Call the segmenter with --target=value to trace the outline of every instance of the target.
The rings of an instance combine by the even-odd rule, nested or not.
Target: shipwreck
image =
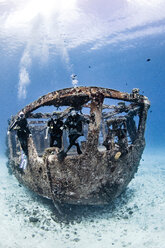
[[[9,159],[9,165],[17,180],[41,196],[52,199],[57,209],[60,204],[74,204],[101,205],[108,204],[123,192],[137,171],[145,145],[145,140],[144,135],[148,110],[150,106],[148,98],[140,94],[137,88],[133,89],[130,94],[111,89],[98,87],[77,87],[59,90],[49,93],[41,97],[37,100],[26,106],[14,116],[12,116],[9,125],[8,139]],[[61,148],[57,148],[56,145],[50,147],[49,137],[45,139],[48,120],[55,116],[65,122],[72,110],[76,110],[82,116],[88,120],[88,122],[83,123],[83,133],[79,136],[78,141],[81,151],[79,155],[75,149],[74,143],[71,149],[65,152],[69,144],[67,127],[63,127]],[[17,128],[20,113],[23,113],[25,119],[29,130],[28,135],[20,140]],[[50,112],[44,112],[44,109],[52,108]]]

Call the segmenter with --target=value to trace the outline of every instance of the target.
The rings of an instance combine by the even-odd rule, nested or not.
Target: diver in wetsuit
[[[54,120],[52,117],[48,122],[47,125],[47,127],[45,139],[47,139],[48,135],[48,131],[50,135],[50,147],[56,147],[60,148],[62,147],[62,143],[63,127],[63,122],[62,120],[58,118]]]
[[[126,153],[128,149],[127,133],[126,129],[122,128],[124,129],[121,128],[117,130],[118,144],[121,150],[122,151],[124,152],[122,153]]]
[[[18,138],[20,142],[21,147],[23,151],[26,154],[24,155],[28,155],[28,143],[27,145],[29,135],[31,135],[31,133],[28,127],[27,119],[25,117],[24,113],[21,111],[18,117],[15,121],[9,128],[8,132],[10,132],[13,128],[16,129]]]
[[[109,150],[113,149],[115,145],[114,140],[114,134],[112,130],[113,129],[108,128],[108,132],[106,138],[103,143],[103,145],[107,148],[105,149]]]
[[[83,116],[79,114],[74,110],[73,109],[71,113],[68,117],[65,123],[65,127],[68,128],[69,132],[69,143],[70,143],[65,153],[66,155],[67,153],[73,145],[75,145],[77,149],[77,153],[80,154],[82,154],[82,152],[80,148],[79,144],[77,140],[80,136],[83,136],[83,123],[89,123],[89,120],[88,120]]]

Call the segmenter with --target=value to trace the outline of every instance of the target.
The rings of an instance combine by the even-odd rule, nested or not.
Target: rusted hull
[[[18,158],[14,161],[10,161],[14,174],[21,184],[22,183],[38,194],[44,197],[50,198],[54,197],[58,203],[81,204],[98,205],[107,204],[117,197],[124,191],[136,172],[145,146],[145,141],[141,140],[137,145],[130,146],[128,153],[123,155],[117,160],[114,158],[115,154],[110,151],[97,152],[96,154],[85,152],[81,155],[72,156],[68,156],[62,164],[58,160],[56,155],[47,155],[44,159],[33,156],[33,157],[29,159],[26,171],[22,175],[17,168],[19,167],[20,161]]]

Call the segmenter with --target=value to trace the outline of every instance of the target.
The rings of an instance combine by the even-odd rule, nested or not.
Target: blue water
[[[26,205],[26,211],[30,211],[28,203],[34,200],[34,209],[39,203],[18,185],[17,181],[9,176],[5,170],[3,160],[2,164],[3,171],[1,183],[6,189],[1,188],[3,205],[1,201],[1,215],[5,228],[0,239],[1,248],[16,247],[45,247],[47,236],[50,237],[50,243],[48,247],[52,248],[56,239],[57,247],[106,247],[165,247],[163,241],[165,205],[164,198],[164,166],[165,120],[164,116],[165,96],[165,43],[164,39],[165,31],[165,2],[161,0],[142,1],[134,0],[101,0],[70,0],[66,1],[50,0],[28,0],[16,1],[2,0],[0,4],[0,111],[1,115],[0,128],[0,155],[4,158],[5,148],[5,141],[8,119],[26,105],[43,95],[52,91],[73,86],[71,77],[73,73],[77,74],[78,86],[97,86],[115,89],[125,92],[131,92],[132,88],[140,88],[140,92],[148,97],[151,102],[151,107],[148,114],[146,133],[146,151],[147,156],[137,176],[131,184],[129,192],[133,191],[133,203],[130,199],[127,204],[116,208],[115,213],[105,209],[103,214],[98,213],[82,221],[80,226],[77,222],[75,226],[63,227],[57,226],[57,240],[54,236],[53,232],[42,230],[42,225],[32,227],[23,210],[17,209],[16,205]],[[50,211],[45,203],[40,203],[41,212],[50,215]],[[134,213],[131,217],[126,210],[130,205]],[[129,215],[129,219],[124,219],[125,212]],[[138,205],[138,210],[133,208],[133,204]],[[87,235],[86,227],[92,232]],[[80,233],[77,237],[75,233],[80,229]],[[31,246],[27,244],[32,237]],[[23,245],[18,244],[20,238]],[[10,199],[14,200],[13,205]],[[22,232],[22,228],[27,234]],[[67,235],[69,231],[69,239]],[[70,241],[79,238],[75,241]]]

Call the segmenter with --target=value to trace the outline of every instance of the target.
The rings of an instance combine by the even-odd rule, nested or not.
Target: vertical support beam
[[[31,165],[33,165],[33,162],[37,160],[38,158],[38,154],[32,138],[33,137],[28,137],[28,141],[27,139],[28,145],[28,158]]]
[[[106,130],[106,124],[104,120],[104,118],[102,118],[102,130],[103,142],[105,140],[107,135]]]
[[[104,98],[102,94],[96,95],[93,97],[91,102],[90,117],[91,118],[90,121],[89,125],[87,141],[86,150],[91,153],[92,151],[92,153],[97,151],[98,143],[100,128],[101,121],[102,115],[102,106]]]
[[[141,108],[139,116],[139,120],[138,133],[138,138],[141,139],[144,137],[145,127],[146,127],[147,113],[150,106],[149,101],[144,99],[144,104]]]

